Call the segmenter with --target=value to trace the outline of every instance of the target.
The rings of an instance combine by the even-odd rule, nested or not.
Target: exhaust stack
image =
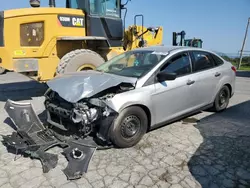
[[[49,0],[49,6],[52,7],[56,7],[56,5],[55,0]]]
[[[35,8],[40,7],[40,0],[30,0],[30,6]]]

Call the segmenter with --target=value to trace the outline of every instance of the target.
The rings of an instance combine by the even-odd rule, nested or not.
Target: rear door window
[[[193,71],[196,72],[197,72],[213,68],[214,67],[214,63],[212,58],[209,53],[201,51],[194,51],[193,53],[192,51],[193,57],[193,63],[194,67]]]

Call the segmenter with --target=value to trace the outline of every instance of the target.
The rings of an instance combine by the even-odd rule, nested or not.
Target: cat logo
[[[73,17],[72,20],[72,22],[73,26],[77,26],[81,27],[84,26],[84,19],[82,18],[77,18]]]
[[[85,26],[85,18],[84,16],[80,16],[64,15],[58,15],[58,23],[60,26],[67,27],[76,27],[80,28],[78,27],[84,28]]]

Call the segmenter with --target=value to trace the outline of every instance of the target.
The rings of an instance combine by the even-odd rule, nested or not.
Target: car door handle
[[[215,75],[215,77],[219,77],[221,74],[222,73],[216,72]]]
[[[187,83],[187,85],[191,85],[195,83],[195,81],[193,80],[188,80]]]

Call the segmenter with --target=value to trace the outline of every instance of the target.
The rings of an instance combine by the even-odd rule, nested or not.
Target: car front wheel
[[[148,119],[146,114],[142,108],[136,106],[132,106],[132,107],[125,108],[119,115],[111,127],[110,132],[110,137],[113,144],[121,148],[126,148],[131,147],[137,144],[141,139],[146,132],[147,131],[148,123]]]

